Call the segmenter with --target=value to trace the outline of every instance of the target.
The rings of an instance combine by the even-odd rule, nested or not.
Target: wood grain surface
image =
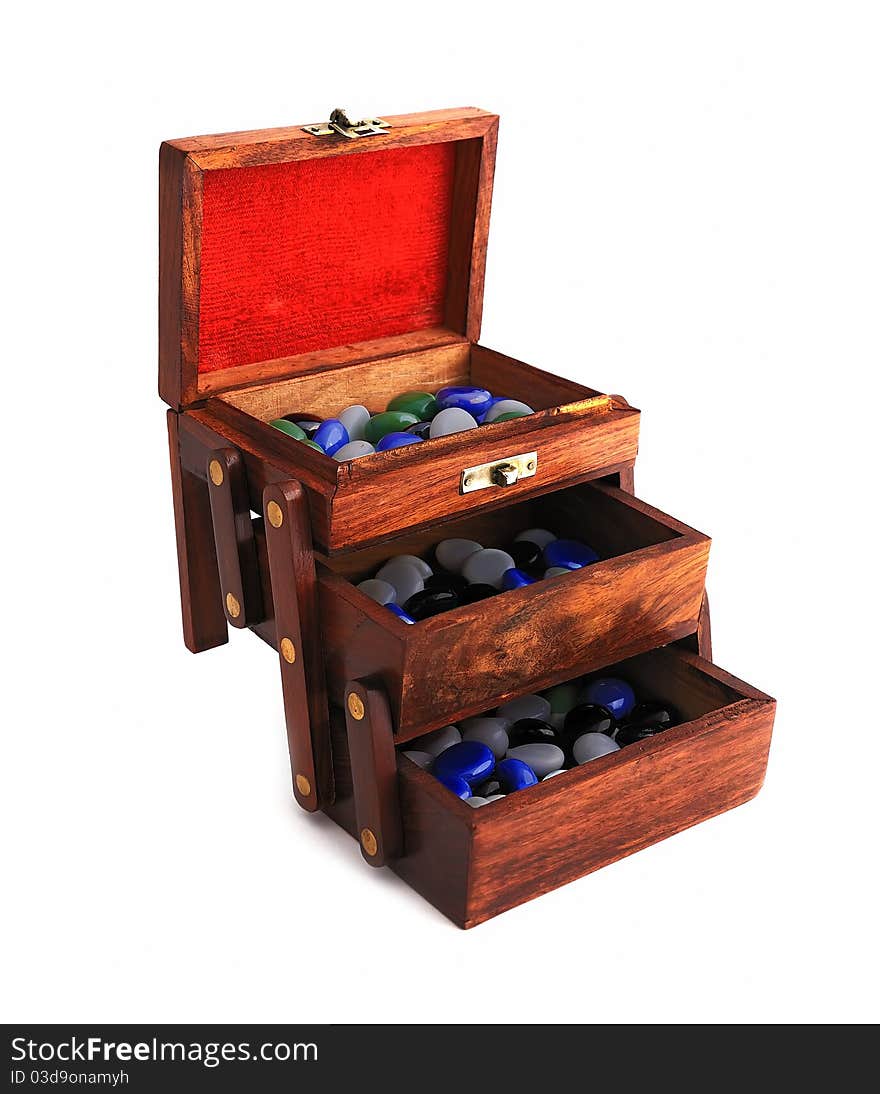
[[[211,451],[208,457],[208,487],[223,605],[229,624],[240,629],[259,623],[264,617],[264,612],[258,562],[243,462],[239,453],[230,446]]]

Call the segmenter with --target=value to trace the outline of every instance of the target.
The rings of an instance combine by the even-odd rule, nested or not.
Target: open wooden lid
[[[382,118],[372,135],[346,136],[344,116],[332,126],[296,127],[198,137],[163,143],[160,150],[160,217],[159,392],[172,407],[187,407],[216,393],[429,345],[478,340],[481,320],[484,272],[498,117],[473,107]]]

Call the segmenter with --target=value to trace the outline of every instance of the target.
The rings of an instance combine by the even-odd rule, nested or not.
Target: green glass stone
[[[310,439],[306,438],[301,439],[296,437],[297,440],[301,440],[301,443],[319,452],[323,455],[325,454],[323,449],[317,443]]]
[[[366,425],[364,432],[364,439],[375,445],[388,433],[407,430],[409,426],[416,424],[420,419],[413,413],[398,411],[387,411],[372,417]]]
[[[578,704],[579,687],[571,683],[565,683],[553,687],[543,694],[550,703],[552,714],[565,714]]]
[[[489,424],[495,424],[527,416],[524,412],[513,411],[502,414],[495,418],[492,423],[486,423]]]
[[[306,432],[294,423],[283,419],[275,419],[268,424],[299,441],[305,441],[307,438]]]
[[[431,393],[420,391],[408,391],[394,397],[388,404],[387,412],[402,411],[416,415],[419,421],[429,421],[438,413],[439,409],[436,399]]]

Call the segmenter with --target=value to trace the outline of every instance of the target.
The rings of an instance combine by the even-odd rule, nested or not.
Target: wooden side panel
[[[398,790],[397,761],[387,697],[382,689],[367,682],[353,681],[349,686],[346,701],[346,715],[351,773],[358,835],[362,856],[371,866],[382,867],[402,853],[402,829]]]
[[[264,614],[256,548],[243,465],[239,452],[232,448],[226,447],[212,451],[208,461],[209,493],[223,605],[229,624],[242,629],[263,621]]]
[[[543,784],[534,795],[515,795],[479,812],[473,845],[467,907],[463,926],[472,926],[753,798],[763,784],[775,708],[773,700],[744,699],[642,745],[636,745],[572,771]]]

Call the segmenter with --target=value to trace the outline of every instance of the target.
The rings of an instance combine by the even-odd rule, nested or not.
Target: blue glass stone
[[[580,697],[582,702],[604,706],[618,720],[625,718],[636,707],[636,696],[631,686],[622,679],[609,677],[595,679],[587,683],[582,690]]]
[[[321,423],[312,438],[322,449],[326,454],[331,456],[344,445],[349,443],[350,439],[347,429],[338,419],[330,418]]]
[[[489,410],[493,397],[489,391],[478,387],[468,386],[452,386],[441,389],[436,396],[437,402],[441,409],[459,408],[466,411],[476,418]]]
[[[543,552],[545,567],[563,567],[573,571],[600,560],[598,553],[589,546],[578,541],[557,539],[552,541],[545,546]]]
[[[488,746],[478,741],[462,741],[461,743],[453,745],[438,756],[433,767],[433,773],[439,778],[459,777],[471,785],[484,782],[493,772],[496,758]]]
[[[452,775],[440,775],[433,771],[433,772],[441,783],[458,797],[465,800],[472,796],[472,791],[470,786],[463,778]]]
[[[416,620],[414,619],[402,608],[397,604],[392,602],[383,605],[405,623],[410,624],[415,624]]]
[[[383,436],[376,444],[376,451],[379,452],[402,447],[415,444],[422,443],[421,438],[409,432],[391,432]]]
[[[522,761],[514,758],[507,758],[498,763],[495,768],[495,776],[500,782],[505,793],[510,793],[537,784],[539,780],[532,768]]]
[[[517,568],[509,568],[502,575],[502,587],[506,590],[510,590],[527,586],[535,583],[534,580],[521,570]]]

